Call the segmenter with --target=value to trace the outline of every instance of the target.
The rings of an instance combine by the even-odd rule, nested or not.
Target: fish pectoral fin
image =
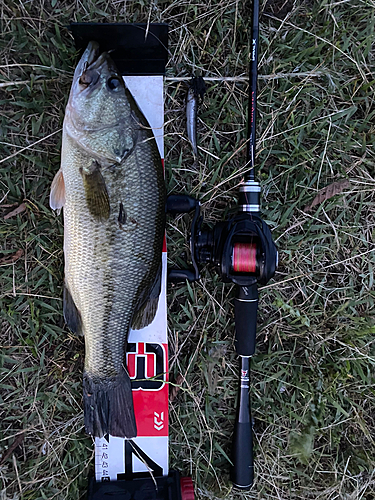
[[[81,314],[75,304],[75,303],[67,286],[64,282],[63,299],[63,312],[65,321],[71,331],[79,335],[83,335]]]
[[[158,307],[159,297],[161,289],[161,285],[162,267],[161,262],[153,285],[147,298],[138,309],[135,313],[132,320],[132,329],[139,330],[149,325],[153,321]]]
[[[100,221],[108,219],[110,214],[110,207],[109,198],[105,182],[101,172],[101,167],[99,163],[94,160],[90,168],[80,170],[83,180],[87,205],[90,212],[93,217]]]
[[[52,182],[51,187],[49,203],[50,201],[50,207],[54,210],[60,210],[64,206],[65,202],[65,183],[61,167],[56,174]]]

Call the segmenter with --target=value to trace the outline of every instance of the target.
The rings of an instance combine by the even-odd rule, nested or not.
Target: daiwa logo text
[[[164,427],[164,412],[161,412],[160,414],[156,412],[154,412],[154,428],[159,431],[163,429]]]

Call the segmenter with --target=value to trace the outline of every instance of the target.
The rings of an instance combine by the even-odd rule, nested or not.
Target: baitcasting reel
[[[194,217],[192,222],[190,243],[191,257],[194,270],[171,269],[168,274],[168,280],[172,282],[193,281],[199,279],[198,264],[210,263],[216,268],[223,282],[227,283],[232,282],[242,287],[254,285],[258,282],[264,286],[274,275],[277,264],[277,251],[267,224],[255,213],[244,211],[227,221],[217,223],[212,230],[202,228],[203,219],[200,215],[200,203],[192,197],[183,195],[170,195],[167,200],[167,211],[173,215],[195,211]]]

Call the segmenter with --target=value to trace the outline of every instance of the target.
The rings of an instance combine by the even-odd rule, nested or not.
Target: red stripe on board
[[[137,436],[141,437],[154,436],[168,436],[168,427],[169,423],[168,412],[168,399],[169,395],[168,372],[165,372],[165,382],[159,390],[133,390],[133,401],[137,427]],[[168,344],[160,344],[164,347],[165,361],[165,366],[168,367]],[[154,366],[151,371],[150,361],[147,359],[147,372],[154,374]],[[140,352],[140,344],[143,344],[143,353],[144,351],[144,343],[138,343],[138,355]],[[128,355],[128,360],[132,358]],[[154,356],[149,356],[150,360]]]
[[[162,251],[165,252],[167,251],[166,241],[166,237],[164,234],[163,247]],[[165,177],[165,165],[163,157],[161,160],[164,174]]]

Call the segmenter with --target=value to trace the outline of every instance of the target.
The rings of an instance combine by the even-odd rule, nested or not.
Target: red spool
[[[191,477],[181,477],[180,479],[181,493],[181,499],[184,500],[194,500],[194,488],[193,483]]]
[[[233,268],[234,272],[245,273],[256,273],[256,253],[257,247],[255,243],[235,243],[233,250]]]

